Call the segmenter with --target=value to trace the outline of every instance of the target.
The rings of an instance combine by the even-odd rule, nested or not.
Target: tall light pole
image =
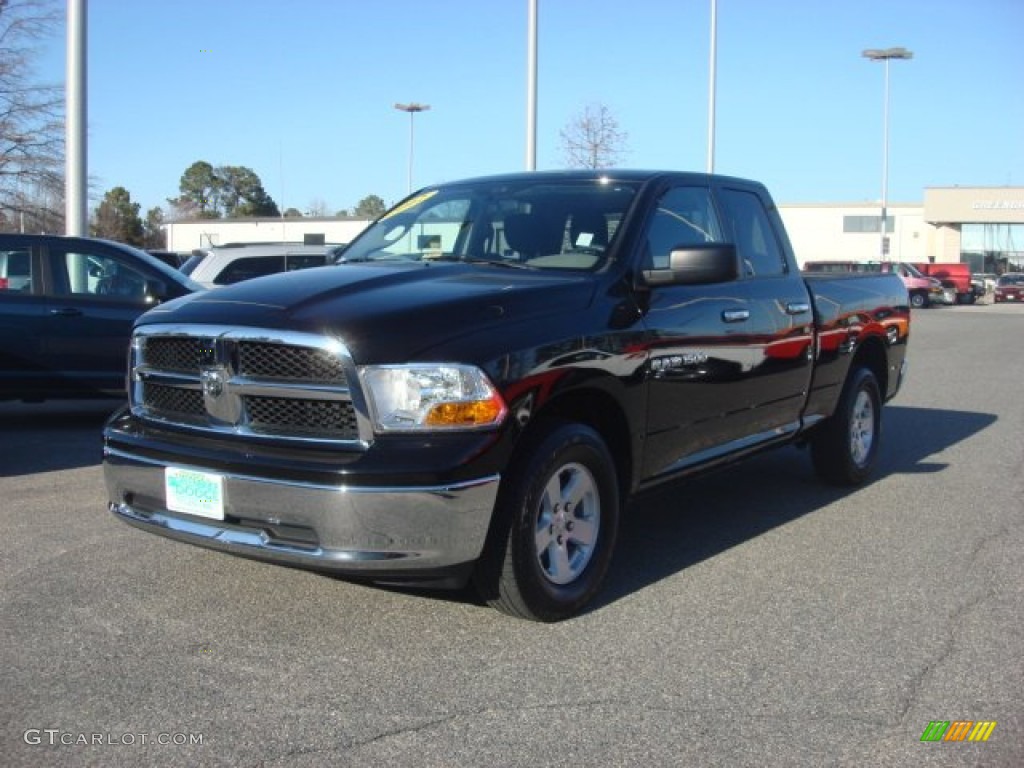
[[[889,240],[886,229],[887,215],[889,133],[889,61],[895,59],[909,60],[913,57],[913,53],[901,47],[882,49],[867,49],[862,52],[862,56],[872,61],[884,61],[884,98],[883,121],[883,162],[880,230],[881,238],[880,243],[881,261],[889,261]]]
[[[66,116],[65,137],[66,146],[65,215],[65,235],[80,236],[88,234],[87,161],[87,12],[85,0],[67,0]]]
[[[537,107],[537,36],[538,0],[528,0],[528,30],[527,53],[527,121],[526,144],[526,171],[536,170]]]
[[[413,189],[413,171],[414,149],[414,118],[416,113],[426,111],[430,109],[430,105],[412,102],[407,104],[397,103],[394,105],[395,109],[409,113],[410,118],[409,139],[408,166],[408,191],[411,193]]]
[[[707,173],[714,173],[715,145],[716,89],[717,59],[717,0],[711,0],[710,19],[709,77],[708,133],[707,160]]]

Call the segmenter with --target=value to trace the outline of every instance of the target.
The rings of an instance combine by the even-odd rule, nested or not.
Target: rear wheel
[[[865,481],[874,466],[880,437],[881,401],[877,380],[870,370],[862,367],[851,371],[834,414],[817,431],[811,442],[813,464],[818,475],[828,482],[838,485],[856,485]]]
[[[577,614],[598,591],[609,567],[617,533],[619,513],[618,489],[614,464],[602,438],[593,430],[581,424],[560,424],[541,440],[525,448],[505,476],[487,548],[477,568],[475,583],[482,596],[494,607],[509,614],[538,621],[557,621]]]

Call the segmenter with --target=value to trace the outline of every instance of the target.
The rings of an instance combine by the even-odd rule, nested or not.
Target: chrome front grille
[[[357,431],[357,425],[351,404],[331,401],[312,401],[278,397],[242,396],[243,402],[253,428],[277,432],[292,432],[299,434],[335,435],[340,439],[350,439]]]
[[[318,382],[340,385],[345,385],[346,379],[341,360],[328,350],[303,347],[295,347],[259,342],[243,342],[237,345],[239,371],[242,375],[301,381]]]
[[[233,327],[179,325],[175,326],[147,326],[137,330],[132,344],[131,401],[133,412],[144,419],[189,429],[254,438],[282,438],[366,446],[372,433],[365,417],[366,410],[359,390],[349,384],[358,381],[350,355],[340,340],[315,334]]]
[[[201,340],[196,338],[178,337],[154,337],[146,339],[145,346],[145,356],[147,364],[157,369],[176,371],[197,372],[202,364]]]
[[[186,416],[192,419],[205,416],[205,410],[202,392],[198,389],[189,389],[179,386],[170,386],[148,381],[143,383],[143,401],[147,408],[165,418],[174,418],[178,416]]]

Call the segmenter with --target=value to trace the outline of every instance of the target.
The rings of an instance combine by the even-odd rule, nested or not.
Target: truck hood
[[[331,333],[344,341],[357,361],[369,363],[387,359],[412,359],[416,354],[468,334],[482,333],[499,326],[542,321],[545,317],[581,311],[591,302],[596,284],[593,276],[475,264],[426,262],[406,263],[387,262],[374,264],[350,264],[315,268],[267,276],[186,296],[151,310],[139,318],[138,325],[154,323],[190,323],[257,327]]]

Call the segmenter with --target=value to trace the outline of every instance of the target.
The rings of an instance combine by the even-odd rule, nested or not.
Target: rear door
[[[750,320],[747,341],[752,367],[743,380],[742,408],[733,419],[736,431],[741,435],[767,439],[796,430],[807,398],[813,370],[813,317],[810,293],[798,270],[779,213],[763,188],[723,182],[716,190],[718,200],[740,260],[745,297],[750,303]]]

